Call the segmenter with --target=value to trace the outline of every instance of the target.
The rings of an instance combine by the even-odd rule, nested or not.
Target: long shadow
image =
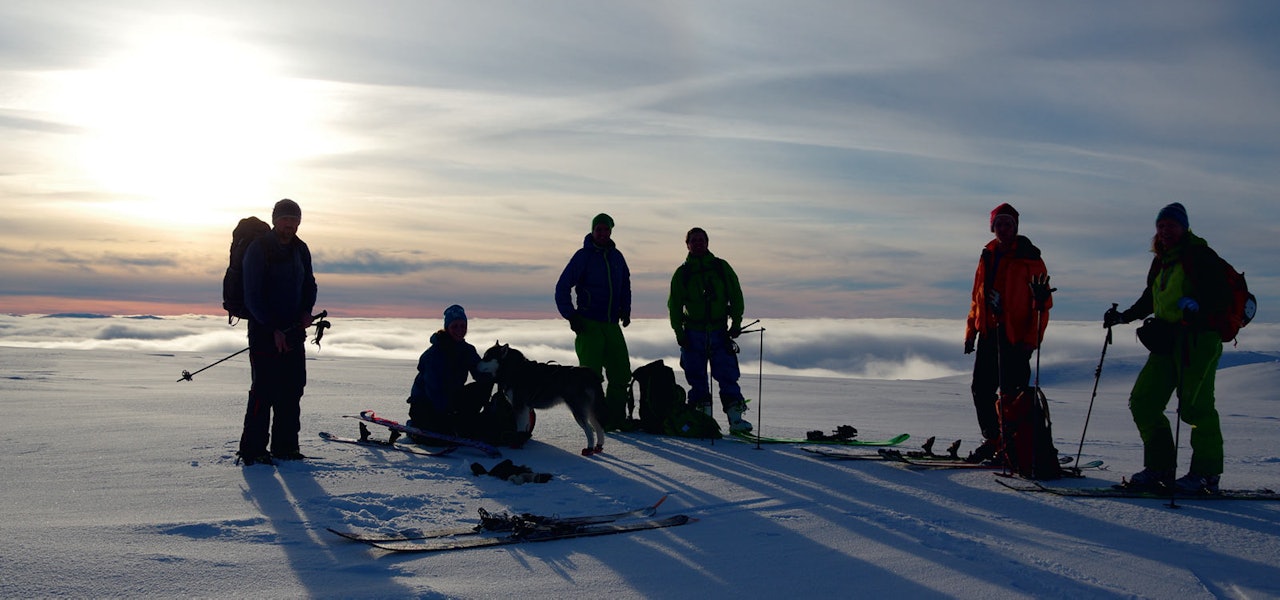
[[[318,506],[308,500],[315,498],[325,498],[327,494],[314,478],[314,468],[304,463],[286,463],[275,468],[258,465],[244,468],[245,495],[268,520],[287,559],[289,568],[312,597],[328,596],[339,590],[361,589],[363,593],[381,596],[409,595],[417,592],[395,582],[395,577],[404,574],[396,570],[370,564],[365,558],[369,548],[359,544],[340,544],[338,538],[329,539],[321,537],[329,535],[320,525],[326,521],[326,515],[317,511]],[[352,577],[363,583],[354,585]]]
[[[1245,572],[1253,590],[1280,596],[1280,566],[1267,559],[1276,553],[1269,550],[1280,533],[1280,516],[1274,503],[1238,501],[1182,499],[1178,509],[1170,508],[1167,500],[1137,499],[1058,498],[995,488],[992,503],[1015,506],[1025,523],[1081,545],[1102,548],[1117,555],[1123,555],[1125,565],[1137,560],[1151,561],[1191,573],[1198,584],[1210,589],[1216,586],[1212,581],[1215,576],[1232,577]],[[1157,528],[1168,532],[1159,535],[1092,516],[1112,513],[1108,508],[1114,502],[1142,512],[1141,518],[1134,521],[1147,523],[1165,521],[1168,525]],[[1223,526],[1242,531],[1230,537],[1242,555],[1227,554],[1220,539],[1194,539],[1197,531],[1220,531]],[[1239,588],[1245,582],[1234,580],[1226,585]],[[1246,554],[1255,551],[1263,553],[1252,557]]]
[[[1127,595],[1131,593],[1085,582],[1070,573],[1057,572],[1028,559],[1019,559],[998,569],[975,568],[991,555],[987,544],[977,541],[993,528],[986,519],[975,524],[972,540],[964,531],[945,531],[935,523],[972,520],[964,505],[949,509],[950,497],[963,490],[947,476],[936,472],[915,472],[869,461],[858,463],[827,463],[830,470],[851,480],[848,490],[830,490],[829,483],[786,476],[787,471],[812,472],[812,465],[790,471],[780,460],[812,460],[791,449],[763,450],[761,454],[712,451],[705,446],[658,438],[631,439],[652,453],[679,461],[779,500],[781,506],[794,506],[843,526],[848,534],[875,539],[890,535],[916,542],[922,546],[914,555],[934,562],[938,567],[958,570],[999,587],[1009,586],[1009,571],[1026,573],[1029,582],[1018,585],[1050,595]],[[1115,531],[1115,523],[1078,515],[1064,521],[1054,510],[1032,510],[1033,517],[1006,525],[996,524],[994,529],[1033,547],[1043,540],[1027,539],[1016,525],[1024,524],[1033,531],[1045,527],[1063,536],[1076,537],[1091,531]],[[1263,581],[1275,580],[1276,567],[1196,547],[1195,556],[1229,572],[1263,569],[1257,579],[1261,588],[1270,589]],[[1131,528],[1115,537],[1125,541],[1118,550],[1140,558],[1148,555],[1152,547],[1168,546],[1170,539]],[[1191,544],[1174,544],[1187,547],[1171,552],[1169,564],[1190,569],[1189,561],[1172,560],[1192,549]],[[859,502],[858,491],[875,484],[882,489],[870,490],[877,503]],[[869,569],[858,569],[860,576],[897,576],[871,564]],[[978,498],[1009,501],[992,488]],[[1112,536],[1096,539],[1084,538],[1083,544],[1105,545]],[[633,474],[658,476],[631,468]],[[1256,525],[1266,519],[1256,518],[1247,521]],[[1243,520],[1234,526],[1247,527]]]
[[[757,452],[738,442],[725,441],[715,444],[670,438],[629,435],[611,437],[614,443],[630,443],[654,456],[723,480],[711,487],[688,483],[654,468],[604,457],[595,467],[604,469],[615,482],[618,475],[655,490],[674,492],[672,506],[677,501],[688,505],[686,512],[704,519],[733,519],[742,523],[734,528],[750,532],[751,541],[777,547],[780,540],[785,541],[787,553],[815,557],[815,562],[831,567],[824,573],[796,574],[796,593],[824,590],[851,592],[843,580],[855,576],[866,590],[865,582],[872,579],[877,587],[914,597],[938,595],[939,591],[868,560],[833,552],[830,546],[794,533],[783,521],[766,513],[804,511],[847,528],[847,534],[875,539],[884,535],[883,527],[876,524],[846,524],[849,510],[831,508],[849,504],[850,499],[834,493],[821,484],[788,477],[775,469],[758,466],[740,456],[743,452]],[[734,540],[717,540],[693,526],[670,531],[669,543],[662,546],[645,545],[605,556],[625,556],[625,561],[614,565],[615,572],[642,594],[659,596],[671,593],[670,581],[700,581],[697,589],[682,591],[713,596],[742,594],[742,583],[734,573],[742,561],[733,559],[731,549],[720,546]],[[713,489],[726,483],[759,493],[755,498],[735,499]],[[636,564],[659,565],[670,575],[656,581],[635,570]],[[561,557],[539,549],[536,554],[541,560],[559,561]],[[916,500],[903,494],[904,501]],[[677,512],[674,506],[665,512]]]

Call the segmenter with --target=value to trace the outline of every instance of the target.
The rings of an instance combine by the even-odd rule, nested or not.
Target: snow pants
[[[739,364],[730,339],[727,332],[723,330],[716,331],[686,330],[686,344],[681,349],[680,363],[690,387],[689,404],[696,405],[711,404],[711,394],[707,372],[708,360],[711,367],[711,375],[720,387],[721,407],[726,410],[731,407],[741,405],[743,398],[738,381],[740,377]]]
[[[272,454],[289,454],[299,450],[300,404],[306,382],[305,349],[305,334],[300,331],[289,335],[289,351],[281,353],[275,349],[273,331],[257,332],[251,323],[250,332],[250,349],[251,383],[239,450],[241,457],[254,458],[267,454],[269,443]]]
[[[622,329],[618,323],[609,323],[588,319],[584,319],[575,340],[575,348],[580,366],[589,368],[602,375],[607,383],[605,396],[606,412],[603,425],[607,430],[618,430],[626,424],[626,406],[628,401],[631,373],[628,350]]]
[[[1219,416],[1215,406],[1215,376],[1222,350],[1221,337],[1215,332],[1189,332],[1177,336],[1172,354],[1150,354],[1136,380],[1129,399],[1129,408],[1144,445],[1144,466],[1151,469],[1171,470],[1176,468],[1176,445],[1169,420],[1164,413],[1173,393],[1178,394],[1178,417],[1191,427],[1190,440],[1192,451],[1190,471],[1202,475],[1218,475],[1223,471],[1224,453]]]

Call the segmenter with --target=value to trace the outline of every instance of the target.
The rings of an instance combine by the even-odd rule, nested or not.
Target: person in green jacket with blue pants
[[[1167,345],[1144,342],[1151,352],[1133,387],[1128,405],[1144,444],[1144,469],[1129,478],[1128,485],[1156,489],[1175,487],[1180,493],[1217,493],[1224,462],[1223,438],[1215,405],[1215,377],[1222,351],[1222,336],[1208,324],[1209,317],[1227,312],[1230,300],[1228,282],[1217,255],[1204,240],[1190,231],[1187,212],[1180,203],[1172,203],[1160,210],[1151,249],[1155,255],[1148,273],[1147,285],[1139,299],[1126,311],[1108,310],[1102,325],[1109,327],[1154,315],[1153,323],[1143,326],[1167,331]],[[1188,474],[1175,480],[1176,441],[1164,411],[1175,391],[1178,396],[1179,418],[1191,426],[1192,457]]]
[[[720,386],[720,400],[732,432],[752,431],[752,424],[744,419],[746,404],[738,383],[740,371],[736,355],[737,347],[733,340],[740,334],[744,308],[743,294],[737,275],[729,264],[709,251],[709,237],[703,228],[695,227],[686,233],[687,259],[673,274],[668,301],[669,320],[681,350],[680,363],[690,387],[688,404],[711,416],[711,395],[706,366],[710,361],[711,375]]]

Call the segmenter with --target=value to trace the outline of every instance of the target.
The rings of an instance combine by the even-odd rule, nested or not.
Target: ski
[[[367,543],[405,542],[482,534],[488,532],[508,532],[513,531],[522,524],[579,526],[607,523],[629,518],[652,517],[669,495],[664,495],[654,503],[644,507],[613,513],[566,517],[544,516],[527,513],[511,516],[505,514],[493,515],[483,508],[479,509],[480,522],[474,526],[428,531],[410,530],[392,534],[362,533],[347,532],[328,528],[330,532],[350,540]]]
[[[492,458],[501,457],[501,452],[495,447],[485,442],[446,434],[437,433],[420,429],[400,423],[396,421],[380,417],[370,410],[364,410],[358,416],[350,415],[344,415],[345,418],[352,418],[386,427],[397,432],[429,438],[457,446],[464,446],[476,449]]]
[[[961,460],[957,461],[942,459],[922,459],[904,456],[885,459],[902,463],[911,468],[922,469],[980,469],[1002,471],[1006,469],[1004,464],[983,462],[977,463],[972,463]],[[1097,469],[1102,470],[1105,463],[1099,459],[1081,464],[1077,467],[1063,467],[1064,476],[1075,477],[1070,472],[1081,470]]]
[[[770,444],[815,444],[841,446],[893,446],[905,442],[910,436],[905,433],[883,440],[861,440],[849,438],[845,439],[817,439],[781,438],[760,436],[750,432],[735,432],[731,431],[730,435],[735,438],[749,443]]]
[[[1173,494],[1165,490],[1137,489],[1118,486],[1073,488],[1049,486],[1033,481],[1026,481],[1027,485],[1019,485],[997,478],[998,483],[1009,489],[1022,492],[1046,493],[1059,496],[1101,498],[1124,498],[1166,500],[1173,498],[1179,501],[1190,500],[1231,500],[1280,501],[1280,493],[1265,488],[1252,490],[1240,489],[1221,490],[1219,493]]]
[[[959,461],[963,460],[957,453],[962,440],[957,440],[948,447],[946,455],[934,454],[932,450],[936,437],[930,436],[922,446],[922,450],[914,451],[905,451],[894,448],[880,448],[873,452],[851,452],[845,449],[831,446],[821,447],[804,447],[802,450],[830,458],[844,460],[897,460],[900,455],[923,461]]]
[[[488,547],[616,534],[684,525],[695,520],[686,515],[677,515],[660,519],[648,519],[636,521],[572,525],[574,524],[561,524],[522,526],[503,536],[497,537],[478,537],[444,540],[428,543],[409,541],[377,542],[371,544],[377,548],[397,552],[415,552],[420,553],[449,551],[483,547]]]
[[[390,449],[421,456],[438,457],[447,455],[457,450],[457,446],[444,447],[438,450],[427,450],[386,440],[349,438],[335,435],[325,432],[320,432],[318,436],[327,441],[345,443],[380,448]]]

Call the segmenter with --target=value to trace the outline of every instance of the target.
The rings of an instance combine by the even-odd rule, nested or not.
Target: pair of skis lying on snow
[[[1079,487],[1051,486],[1037,481],[1019,478],[1015,476],[1002,477],[996,481],[1005,487],[1016,491],[1040,493],[1070,497],[1158,499],[1168,500],[1173,496],[1180,500],[1247,500],[1280,501],[1280,494],[1270,489],[1225,489],[1213,493],[1206,491],[1193,494],[1181,493],[1174,495],[1167,489],[1134,487],[1125,483],[1102,487]],[[922,451],[904,451],[884,447],[873,453],[861,453],[826,447],[807,447],[802,450],[827,458],[842,460],[881,460],[901,463],[913,468],[936,469],[997,469],[999,465],[968,462],[958,456],[958,442],[952,444],[943,456],[932,452],[933,438],[929,438]],[[1104,469],[1103,461],[1091,461],[1075,467],[1063,468],[1078,478],[1081,470]],[[1066,457],[1066,465],[1071,459]]]
[[[343,417],[361,420],[359,439],[334,435],[326,432],[320,432],[320,437],[329,441],[355,444],[392,449],[408,453],[426,456],[441,456],[449,454],[461,447],[470,447],[492,458],[501,457],[501,452],[492,445],[481,441],[423,430],[378,416],[372,411],[365,410],[357,416],[345,415]],[[428,450],[396,442],[403,435],[412,435],[433,440],[442,446],[435,450]],[[388,428],[391,432],[388,440],[370,438],[370,433],[365,423],[371,423]]]
[[[932,450],[935,440],[933,436],[926,440],[920,451],[904,451],[894,448],[879,448],[876,453],[852,452],[836,448],[824,447],[806,447],[801,449],[828,458],[842,460],[882,460],[901,463],[918,468],[953,469],[985,469],[990,470],[1002,466],[983,462],[970,462],[960,457],[958,451],[961,441],[957,440],[946,450],[946,454],[935,454]],[[1069,470],[1090,469],[1101,469],[1103,465],[1102,461],[1093,461]],[[1063,457],[1063,465],[1072,461],[1069,457]]]
[[[645,507],[615,513],[569,517],[542,516],[533,514],[509,515],[505,514],[495,515],[479,508],[480,523],[470,527],[424,531],[413,530],[390,534],[344,532],[329,527],[329,531],[347,539],[368,544],[381,549],[397,552],[437,552],[606,535],[684,525],[695,520],[686,514],[654,519],[657,509],[666,499],[665,495],[653,504]]]

